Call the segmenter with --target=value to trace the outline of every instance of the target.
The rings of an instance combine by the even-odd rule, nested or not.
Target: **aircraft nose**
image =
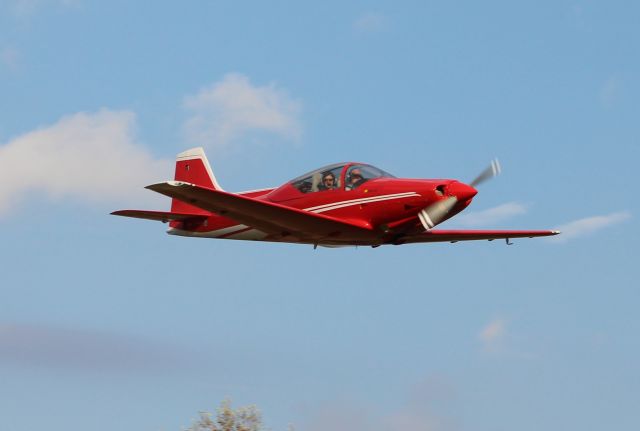
[[[453,196],[457,198],[459,202],[464,202],[471,199],[477,194],[477,190],[473,187],[469,185],[457,181],[450,184],[447,188],[448,193]]]

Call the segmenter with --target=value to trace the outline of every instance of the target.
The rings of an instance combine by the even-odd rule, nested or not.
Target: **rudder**
[[[222,190],[215,177],[202,147],[197,147],[185,151],[177,155],[175,169],[174,180],[184,182],[190,183],[218,190]],[[176,199],[172,199],[171,212],[177,212],[202,214],[207,212],[201,209]]]

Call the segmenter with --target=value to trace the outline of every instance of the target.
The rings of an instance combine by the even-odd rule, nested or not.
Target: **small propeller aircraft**
[[[500,166],[496,160],[476,178],[468,184],[449,179],[410,179],[398,178],[371,165],[352,162],[333,164],[302,175],[278,187],[237,193],[225,192],[218,183],[202,148],[194,148],[177,155],[174,180],[151,185],[146,188],[172,198],[170,212],[138,210],[116,210],[113,215],[169,222],[168,234],[183,236],[228,239],[297,243],[331,247],[344,246],[373,246],[418,243],[505,239],[507,243],[513,238],[552,236],[560,232],[549,230],[439,230],[434,227],[465,209],[477,193],[476,186],[500,173]]]

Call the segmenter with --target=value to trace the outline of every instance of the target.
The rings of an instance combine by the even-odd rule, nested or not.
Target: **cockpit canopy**
[[[288,182],[299,191],[303,193],[311,193],[336,189],[353,190],[369,180],[382,177],[388,177],[395,178],[394,176],[380,169],[368,164],[352,163],[336,163],[307,173]]]

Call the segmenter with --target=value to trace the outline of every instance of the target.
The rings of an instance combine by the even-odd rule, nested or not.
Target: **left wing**
[[[431,242],[453,242],[462,241],[485,240],[521,238],[528,238],[557,235],[561,232],[554,230],[454,230],[430,230],[419,234],[403,236],[398,239],[396,244],[420,243]]]
[[[178,181],[170,181],[148,186],[146,188],[195,206],[202,209],[213,212],[264,232],[273,236],[283,237],[292,236],[301,240],[311,242],[329,240],[340,242],[363,241],[372,241],[377,237],[371,226],[365,223],[359,224],[270,202]]]

